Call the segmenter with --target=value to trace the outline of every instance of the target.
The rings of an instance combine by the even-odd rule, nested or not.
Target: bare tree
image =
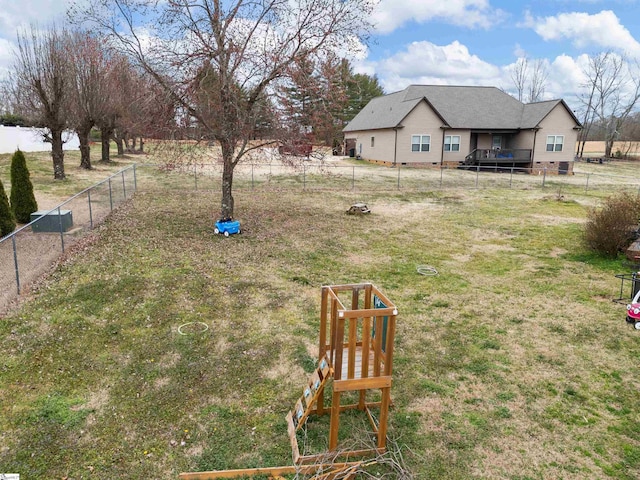
[[[516,97],[520,102],[524,102],[524,95],[526,88],[528,73],[528,60],[526,56],[518,58],[511,72],[511,77],[512,81],[517,93]]]
[[[261,0],[249,2],[242,0],[224,2],[220,0],[174,0],[167,2],[148,0],[92,0],[87,7],[81,7],[71,12],[72,17],[87,20],[109,35],[112,43],[125,52],[167,92],[187,117],[194,119],[220,146],[223,165],[221,209],[221,218],[233,218],[234,202],[232,191],[234,168],[247,153],[264,145],[260,142],[253,142],[257,113],[263,104],[262,99],[271,92],[276,82],[286,75],[287,69],[302,53],[316,55],[326,50],[353,49],[356,39],[367,33],[373,2],[369,0]],[[220,113],[213,122],[202,111],[198,102],[193,101],[193,81],[207,63],[215,71],[219,87],[211,99]],[[136,22],[142,18],[149,21],[143,30]]]
[[[18,113],[28,118],[32,124],[41,125],[49,129],[45,139],[52,144],[52,154],[54,179],[65,179],[63,143],[63,133],[67,125],[67,102],[69,94],[69,65],[66,46],[68,42],[69,34],[66,30],[52,26],[45,30],[38,29],[35,25],[18,33],[17,43],[18,47],[14,57],[11,90]]]
[[[626,120],[633,113],[640,98],[640,70],[637,62],[629,61],[626,57],[610,52],[603,52],[595,56],[590,57],[587,68],[584,72],[586,80],[582,87],[589,92],[584,98],[584,117],[586,121],[586,130],[580,138],[580,143],[583,149],[590,128],[596,120],[604,130],[605,150],[605,156],[611,157],[614,141],[621,137]]]
[[[119,155],[123,155],[130,127],[130,113],[135,107],[135,99],[137,95],[136,81],[137,73],[126,57],[118,54],[108,73],[109,97],[109,104],[100,120],[100,124],[102,143],[102,161],[110,161],[110,139],[115,140]]]
[[[595,118],[595,110],[594,105],[596,93],[596,85],[599,81],[599,78],[602,74],[603,66],[602,56],[589,57],[589,69],[583,72],[589,80],[580,87],[586,88],[588,93],[583,93],[577,96],[582,104],[583,113],[582,124],[583,128],[579,132],[576,155],[582,158],[584,147],[586,142]]]
[[[538,59],[534,61],[529,81],[528,96],[527,102],[537,102],[542,100],[544,96],[548,74],[547,64],[544,59]]]
[[[510,74],[514,86],[516,90],[516,97],[519,101],[528,103],[541,101],[544,96],[548,75],[547,65],[544,59],[537,59],[531,64],[526,56],[519,57],[511,70]]]
[[[68,53],[70,61],[70,80],[69,85],[71,92],[69,103],[71,115],[71,125],[79,137],[81,159],[80,168],[91,169],[89,138],[90,132],[107,107],[109,102],[106,78],[105,74],[109,67],[109,58],[100,40],[83,31],[75,31],[69,37]]]

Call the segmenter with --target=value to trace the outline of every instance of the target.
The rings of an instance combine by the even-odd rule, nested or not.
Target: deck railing
[[[481,164],[485,163],[496,164],[504,163],[508,164],[519,163],[526,163],[531,161],[532,149],[475,149],[465,157],[465,164],[470,165]]]

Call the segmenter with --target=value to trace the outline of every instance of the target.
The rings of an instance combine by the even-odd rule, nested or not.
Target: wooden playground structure
[[[397,308],[383,293],[370,283],[322,286],[321,300],[318,365],[304,387],[301,396],[286,417],[294,465],[289,466],[188,473],[179,474],[182,480],[204,480],[259,475],[269,475],[277,479],[279,475],[298,473],[308,474],[323,473],[318,479],[346,478],[350,469],[354,471],[365,461],[354,461],[354,458],[370,458],[385,452],[388,417],[391,398],[393,355]],[[377,439],[375,448],[347,451],[339,448],[339,437],[340,413],[354,409],[365,412]],[[301,456],[296,433],[304,426],[309,416],[330,414],[328,438],[329,452]],[[347,392],[356,392],[358,400],[355,404],[341,405],[342,395]],[[380,391],[379,399],[371,402],[366,395],[372,391]],[[331,404],[325,407],[325,394],[331,386]],[[375,408],[378,414],[377,422],[373,412]],[[342,463],[335,462],[337,458],[344,459]],[[331,458],[331,463],[326,463],[326,458]]]

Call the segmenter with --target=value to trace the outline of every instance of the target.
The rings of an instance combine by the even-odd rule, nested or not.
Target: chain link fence
[[[369,164],[357,165],[335,164],[331,162],[317,163],[304,161],[289,165],[281,163],[255,163],[238,165],[234,172],[234,190],[279,189],[294,191],[343,191],[360,192],[383,191],[425,191],[443,189],[537,189],[557,195],[584,195],[605,196],[622,191],[640,194],[640,178],[580,172],[569,175],[550,174],[544,170],[534,171],[528,169],[473,167],[465,170],[450,168],[383,167]],[[138,164],[125,168],[103,181],[79,193],[48,212],[42,212],[39,218],[0,240],[0,313],[18,295],[29,290],[29,285],[49,269],[66,249],[73,245],[83,234],[92,229],[119,205],[131,197],[135,191],[155,192],[204,190],[219,191],[222,174],[222,164],[194,164],[168,170],[154,164]]]
[[[304,191],[324,190],[345,191],[422,191],[443,189],[542,189],[553,193],[598,196],[611,194],[620,191],[640,192],[640,177],[619,176],[595,173],[577,172],[567,175],[562,175],[542,169],[483,167],[470,167],[466,169],[446,168],[384,167],[370,164],[358,165],[301,162],[293,165],[278,163],[265,163],[239,164],[234,171],[234,190],[261,189],[284,189]],[[189,190],[220,190],[222,164],[194,164],[166,171],[158,178],[152,165],[138,166],[142,190],[154,189]]]
[[[118,172],[101,182],[75,195],[49,211],[39,211],[31,216],[34,220],[0,240],[0,312],[4,311],[9,304],[18,295],[26,292],[34,281],[51,268],[58,258],[87,232],[105,219],[115,208],[133,195],[137,188],[136,166],[132,165]]]

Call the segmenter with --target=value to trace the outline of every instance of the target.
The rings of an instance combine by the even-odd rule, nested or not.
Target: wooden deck
[[[373,350],[369,349],[367,373],[363,376],[363,348],[359,345],[355,350],[355,359],[353,376],[349,376],[349,351],[348,347],[344,348],[342,359],[340,372],[342,372],[341,379],[345,380],[348,379],[356,379],[367,378],[375,376],[374,367],[375,360]],[[384,363],[382,363],[381,368],[382,372],[384,369]],[[335,359],[332,359],[332,363],[335,363]],[[336,372],[338,369],[334,367]]]

